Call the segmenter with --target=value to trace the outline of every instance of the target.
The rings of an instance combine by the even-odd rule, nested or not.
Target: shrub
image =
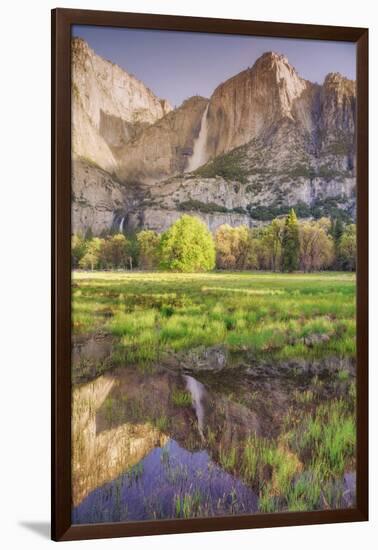
[[[242,150],[236,149],[228,153],[217,157],[208,163],[196,170],[195,174],[208,178],[220,176],[227,180],[235,180],[241,183],[247,183],[247,179],[248,171],[243,167],[242,162],[244,158],[244,154]]]
[[[206,213],[217,212],[228,212],[228,209],[225,207],[212,202],[206,203],[197,200],[192,199],[184,201],[178,205],[179,210],[184,211],[198,211]]]

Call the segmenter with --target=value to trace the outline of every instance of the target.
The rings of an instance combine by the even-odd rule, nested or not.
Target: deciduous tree
[[[159,249],[160,237],[155,231],[149,230],[144,230],[139,232],[137,236],[137,241],[139,249],[139,267],[142,269],[149,270],[154,269],[158,266],[159,260]]]
[[[79,262],[79,267],[83,269],[88,269],[93,270],[99,267],[101,250],[104,243],[104,239],[96,238],[91,238],[86,244],[86,251],[84,255]]]
[[[258,242],[258,249],[259,267],[262,269],[277,271],[281,269],[282,261],[282,243],[285,224],[285,220],[281,218],[276,218],[268,225],[257,231]]]
[[[299,223],[299,238],[300,246],[299,253],[300,269],[306,272],[328,268],[332,263],[334,259],[334,243],[332,238],[327,231],[329,224],[325,219],[315,221],[304,221]]]
[[[253,269],[257,267],[257,256],[253,246],[254,242],[249,228],[245,226],[241,226],[234,228],[226,224],[219,227],[215,234],[216,260],[217,267],[221,269]]]
[[[340,261],[342,269],[348,270],[352,271],[356,269],[356,254],[357,250],[356,233],[356,224],[351,224],[346,226],[343,234],[340,240],[338,249]]]
[[[87,247],[87,242],[82,236],[78,235],[73,235],[71,241],[71,252],[72,264],[72,268],[77,268],[79,265],[79,263],[85,254]]]
[[[100,262],[103,267],[107,269],[116,268],[126,268],[129,262],[128,241],[124,235],[120,233],[109,237],[103,241],[100,251]]]
[[[169,229],[162,234],[159,248],[160,252],[160,266],[165,269],[182,272],[191,272],[208,271],[214,268],[215,264],[215,248],[213,239],[211,233],[202,221],[196,217],[184,215],[169,228]]]

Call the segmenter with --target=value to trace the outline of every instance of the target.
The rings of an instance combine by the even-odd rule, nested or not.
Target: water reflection
[[[186,382],[186,388],[190,393],[193,405],[196,413],[198,425],[198,430],[203,441],[205,439],[203,430],[204,428],[204,416],[205,414],[204,401],[206,397],[206,391],[204,385],[194,378],[188,375],[183,375]]]
[[[129,367],[115,369],[88,383],[75,386],[73,392],[73,521],[77,523],[149,519],[158,518],[206,516],[248,513],[287,508],[290,499],[290,509],[303,505],[303,496],[295,493],[295,481],[313,483],[311,450],[301,451],[301,419],[329,403],[340,403],[344,410],[353,410],[354,362],[328,358],[327,362],[302,365],[269,365],[235,368],[219,372],[207,371],[188,374],[160,368],[151,372]],[[314,502],[314,508],[354,506],[355,497],[354,462],[345,460],[345,473],[327,483],[322,493]],[[283,500],[279,495],[282,473],[279,465],[285,461],[291,469],[291,481],[285,489],[289,496]],[[181,402],[173,399],[175,392],[187,393],[191,398]],[[265,454],[273,457],[264,464]]]
[[[188,517],[225,515],[257,512],[257,497],[246,484],[223,470],[211,460],[206,450],[189,452],[172,439],[166,445],[154,449],[134,468],[113,481],[92,492],[74,511],[73,518],[74,523],[108,522],[132,520],[154,519],[172,517]]]
[[[117,386],[117,377],[105,375],[88,384],[74,389],[73,398],[72,432],[73,438],[72,470],[73,480],[72,489],[74,507],[78,504],[92,491],[103,484],[119,476],[122,472],[138,463],[152,448],[165,444],[168,438],[148,422],[135,424],[128,422],[113,426],[110,424],[108,429],[100,430],[101,420],[99,414],[103,405],[112,401],[107,401],[112,390]]]

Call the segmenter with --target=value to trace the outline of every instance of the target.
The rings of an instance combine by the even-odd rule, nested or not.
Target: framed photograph
[[[52,539],[66,540],[368,520],[368,45],[368,29],[58,9],[52,11],[52,274],[53,280],[52,353]]]

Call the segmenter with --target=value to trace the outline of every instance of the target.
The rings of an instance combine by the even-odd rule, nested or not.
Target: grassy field
[[[216,272],[204,274],[190,274],[131,272],[75,272],[73,276],[73,328],[78,342],[84,342],[92,336],[110,340],[111,355],[87,363],[85,358],[73,366],[73,382],[82,382],[114,367],[127,367],[119,370],[131,377],[136,373],[143,378],[143,384],[120,386],[121,397],[109,396],[104,404],[104,417],[111,427],[128,422],[149,425],[174,438],[184,431],[187,448],[192,434],[196,449],[199,443],[191,395],[179,382],[180,376],[165,387],[169,397],[162,393],[158,399],[151,401],[149,393],[164,390],[163,375],[156,367],[163,366],[167,356],[187,357],[192,350],[220,346],[236,356],[261,359],[264,366],[268,358],[277,359],[280,367],[290,361],[307,359],[311,361],[332,358],[354,358],[355,353],[355,275],[350,273],[285,274],[244,272]],[[207,389],[215,400],[210,408],[213,420],[208,415],[205,436],[201,444],[224,470],[240,477],[258,494],[260,512],[311,510],[343,507],[344,474],[355,469],[355,387],[353,374],[340,366],[322,377],[310,373],[308,382],[294,390],[274,386],[272,377],[267,388],[255,381],[245,389],[234,385],[228,388],[226,372],[211,373]],[[235,414],[247,414],[243,427],[248,421],[249,410],[257,411],[263,423],[266,410],[281,426],[275,437],[251,432],[225,443],[222,436],[235,429]],[[189,493],[176,502],[175,514],[180,517],[210,514],[205,504],[193,504],[195,495]],[[230,406],[234,421],[229,425],[223,408]],[[175,431],[180,418],[186,419],[181,428]],[[234,380],[234,371],[227,371]],[[149,389],[154,379],[159,381]]]
[[[200,274],[150,273],[142,272],[76,272],[73,276],[73,326],[75,334],[80,335],[102,332],[113,335],[118,344],[114,360],[123,363],[146,365],[157,360],[164,351],[179,352],[202,346],[223,345],[231,351],[247,351],[257,356],[271,356],[279,359],[316,358],[332,355],[347,357],[355,354],[355,275],[348,273],[284,274],[243,272],[225,272]]]

